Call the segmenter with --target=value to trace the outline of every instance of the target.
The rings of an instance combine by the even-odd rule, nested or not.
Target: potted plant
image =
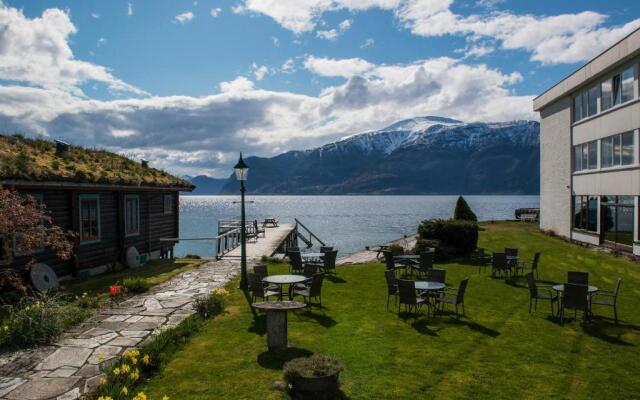
[[[340,362],[335,358],[330,356],[319,354],[315,354],[309,357],[296,358],[288,362],[284,365],[284,379],[288,383],[292,396],[303,399],[332,399],[336,397],[340,388],[339,379],[339,375],[343,368]]]

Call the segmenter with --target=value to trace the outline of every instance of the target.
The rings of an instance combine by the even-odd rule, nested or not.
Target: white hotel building
[[[576,241],[612,247],[640,255],[639,221],[640,217],[640,140],[639,136],[640,116],[639,70],[640,66],[640,29],[630,34],[545,92],[534,99],[534,110],[540,113],[541,121],[540,148],[541,152],[540,227]]]

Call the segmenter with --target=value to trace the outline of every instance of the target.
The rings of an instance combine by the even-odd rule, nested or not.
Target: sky
[[[640,27],[640,2],[636,0],[534,1],[480,0],[196,0],[67,0],[0,0],[0,132],[61,139],[75,144],[111,150],[136,159],[147,158],[152,166],[180,175],[228,176],[241,151],[247,155],[271,156],[293,149],[311,148],[361,132],[378,129],[405,118],[430,115],[445,116],[469,122],[539,119],[532,109],[532,99],[621,38]]]

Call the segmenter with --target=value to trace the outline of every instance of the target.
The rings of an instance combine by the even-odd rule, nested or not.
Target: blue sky
[[[310,0],[86,1],[34,1],[0,0],[0,130],[61,138],[79,144],[92,145],[151,160],[152,164],[180,174],[226,175],[238,152],[268,156],[287,150],[315,146],[351,134],[382,127],[398,119],[433,114],[468,120],[495,121],[538,118],[531,110],[531,99],[617,40],[640,26],[640,1],[575,1],[331,0]]]

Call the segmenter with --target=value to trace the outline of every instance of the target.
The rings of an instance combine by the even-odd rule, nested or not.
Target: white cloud
[[[270,73],[270,69],[267,66],[263,65],[259,66],[255,63],[253,63],[252,66],[252,72],[256,80],[259,81],[263,79],[264,77]]]
[[[367,38],[360,46],[360,48],[366,48],[373,47],[375,43],[375,40],[372,38]]]
[[[271,38],[272,42],[275,47],[279,47],[280,45],[280,41],[277,37],[273,36]]]
[[[107,41],[104,37],[100,37],[97,42],[96,46],[99,47],[100,47],[106,43]]]
[[[351,26],[353,22],[353,20],[349,19],[345,19],[347,20],[343,20],[339,25],[339,29],[343,32],[349,29]]]
[[[484,43],[476,44],[473,43],[462,49],[458,49],[454,51],[457,53],[464,53],[465,58],[474,58],[472,57],[478,58],[493,53],[496,49],[494,45]]]
[[[32,19],[25,17],[21,10],[4,6],[0,3],[0,50],[0,79],[9,80],[36,86],[68,91],[78,95],[82,94],[79,86],[89,81],[103,82],[113,91],[126,91],[137,94],[145,94],[145,92],[117,78],[105,67],[76,59],[68,43],[69,37],[76,33],[76,29],[66,12],[59,9],[46,9],[40,17]]]
[[[304,67],[310,71],[318,75],[328,77],[342,77],[346,78],[363,73],[372,69],[374,65],[360,58],[341,59],[319,58],[312,56],[307,56],[304,61]]]
[[[316,36],[319,38],[327,40],[333,40],[337,39],[338,35],[339,35],[336,29],[332,29],[330,30],[323,30],[325,31],[320,30],[316,32]]]
[[[193,20],[194,16],[193,12],[189,11],[190,12],[185,12],[177,15],[175,16],[175,20],[179,23],[184,24],[189,22]]]
[[[295,62],[293,58],[288,58],[290,59],[285,60],[280,69],[281,73],[289,74],[295,72]]]
[[[128,16],[132,16],[133,14],[133,10],[132,3],[127,3],[127,14]]]
[[[210,15],[215,18],[216,17],[218,17],[222,11],[222,9],[220,8],[212,8],[210,11]]]
[[[255,89],[254,83],[246,77],[242,76],[237,76],[234,80],[225,82],[221,82],[219,85],[220,91],[223,93],[236,93],[241,92],[250,91]]]
[[[100,14],[93,12],[90,14],[92,18],[96,19],[100,19]]]

